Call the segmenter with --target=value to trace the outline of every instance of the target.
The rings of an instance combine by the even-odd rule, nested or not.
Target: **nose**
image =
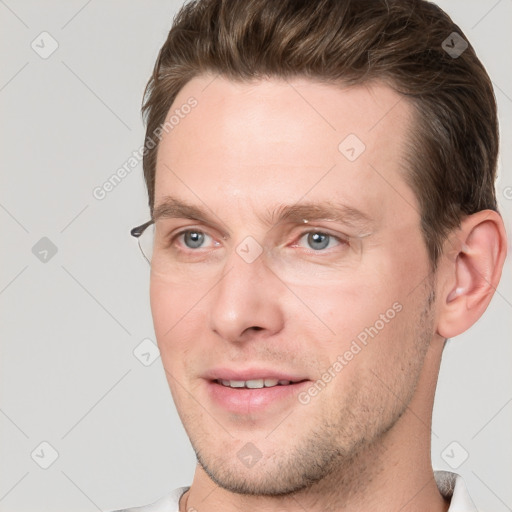
[[[255,261],[249,262],[245,261],[239,254],[234,251],[225,264],[223,275],[210,298],[210,327],[217,335],[230,342],[243,342],[256,337],[267,337],[282,331],[284,324],[284,296],[286,289],[285,285],[266,263],[263,253]]]

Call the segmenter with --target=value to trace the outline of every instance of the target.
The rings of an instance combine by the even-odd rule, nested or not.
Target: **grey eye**
[[[204,233],[197,231],[186,231],[183,235],[185,245],[190,248],[194,249],[200,247],[204,241],[205,237]]]
[[[315,232],[316,233],[311,233],[307,234],[307,242],[310,247],[315,250],[319,250],[324,249],[329,245],[330,237],[328,234]]]

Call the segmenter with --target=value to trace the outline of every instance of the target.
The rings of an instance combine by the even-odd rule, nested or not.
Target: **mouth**
[[[287,386],[298,383],[303,382],[308,379],[305,379],[294,381],[284,379],[264,378],[259,379],[243,380],[237,380],[215,379],[212,381],[223,386],[235,389],[257,389],[274,387],[279,386]]]
[[[255,378],[247,380],[213,379],[206,380],[208,397],[212,404],[223,411],[243,416],[258,414],[281,413],[284,409],[298,405],[298,394],[309,386],[311,381],[307,379],[300,379],[296,380],[269,378]]]

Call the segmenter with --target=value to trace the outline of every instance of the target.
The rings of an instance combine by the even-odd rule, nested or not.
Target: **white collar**
[[[461,476],[452,472],[441,470],[434,471],[434,476],[439,490],[443,497],[450,500],[450,506],[448,512],[478,512],[474,503],[470,497],[465,484]]]

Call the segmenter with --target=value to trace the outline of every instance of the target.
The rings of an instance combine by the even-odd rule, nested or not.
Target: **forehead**
[[[155,206],[170,194],[195,203],[208,201],[206,206],[229,215],[247,216],[249,204],[253,211],[284,203],[295,203],[303,199],[314,202],[343,202],[372,216],[382,218],[382,211],[391,219],[398,216],[417,216],[417,201],[403,179],[403,159],[408,133],[413,126],[412,107],[405,98],[383,84],[376,84],[353,87],[321,83],[302,78],[287,81],[273,78],[246,83],[235,82],[220,76],[202,75],[188,82],[177,96],[166,118],[174,115],[172,129],[163,135],[158,152],[155,188]],[[183,107],[194,102],[196,106],[192,109]]]

